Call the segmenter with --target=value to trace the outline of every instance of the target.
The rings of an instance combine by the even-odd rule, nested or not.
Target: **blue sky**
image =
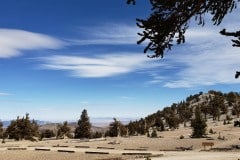
[[[135,24],[135,18],[148,17],[149,7],[148,1],[138,1],[136,6],[127,6],[124,0],[90,0],[86,1],[76,0],[10,0],[1,2],[0,9],[0,103],[0,119],[4,120],[16,118],[16,116],[23,116],[27,111],[33,119],[56,121],[71,120],[77,120],[85,107],[90,117],[128,117],[132,118],[143,117],[173,103],[183,100],[188,96],[202,91],[206,92],[212,89],[225,92],[238,91],[240,81],[234,78],[235,71],[240,69],[240,49],[231,47],[231,42],[229,38],[221,36],[217,33],[225,27],[235,30],[240,22],[239,16],[234,13],[226,17],[224,23],[217,27],[208,22],[204,28],[197,26],[192,22],[189,30],[186,34],[186,43],[180,46],[176,46],[165,55],[164,59],[149,59],[143,53],[144,45],[137,45],[136,41],[140,38],[136,35],[140,31]]]

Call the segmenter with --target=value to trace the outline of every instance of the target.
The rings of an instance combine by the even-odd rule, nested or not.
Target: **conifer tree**
[[[139,134],[144,135],[146,134],[148,129],[147,128],[145,119],[141,118],[138,122],[138,126],[137,131]]]
[[[66,136],[70,138],[71,136],[70,137],[70,132],[71,128],[68,126],[68,122],[66,121],[64,122],[62,123],[64,124],[58,124],[57,129],[57,138],[64,138],[64,136]]]
[[[48,138],[55,137],[56,136],[53,131],[54,130],[47,129],[43,131],[42,130],[41,137],[42,138]]]
[[[17,119],[12,121],[10,125],[8,126],[6,130],[6,134],[10,139],[21,140],[25,139],[28,140],[34,140],[34,137],[38,137],[39,135],[39,129],[38,125],[35,120],[31,121],[30,120],[29,115],[27,112],[26,116],[21,118],[17,117]]]
[[[154,128],[151,134],[151,138],[157,138],[158,134],[157,136],[157,132]]]
[[[87,111],[85,108],[82,112],[80,119],[78,121],[78,125],[76,129],[75,130],[75,138],[91,138],[91,124],[88,116]]]
[[[157,116],[155,122],[154,126],[155,126],[159,129],[157,130],[164,131],[165,129],[165,127],[163,122],[162,117]]]
[[[131,136],[135,135],[137,131],[136,127],[137,129],[136,122],[137,124],[136,120],[135,122],[130,121],[128,125],[127,126],[128,130],[128,134]]]
[[[195,138],[202,138],[204,135],[205,134],[207,125],[205,121],[202,117],[201,112],[199,107],[196,107],[195,112],[195,119],[192,120],[191,125],[193,130],[192,137]]]
[[[0,137],[1,139],[5,137],[2,135],[4,135],[3,124],[4,123],[0,122]]]
[[[240,116],[240,102],[239,102],[233,105],[233,107],[232,114],[237,116],[238,119]]]
[[[111,123],[110,122],[109,129],[109,136],[112,137],[116,137],[120,135],[120,130],[121,122],[116,119],[117,118],[113,118],[114,121]]]
[[[125,126],[119,121],[115,118],[112,119],[115,120],[111,123],[110,123],[109,127],[108,136],[113,137],[122,136],[126,136],[128,131],[127,127]]]

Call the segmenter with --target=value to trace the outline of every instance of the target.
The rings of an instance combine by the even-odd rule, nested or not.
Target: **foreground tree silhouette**
[[[85,108],[82,112],[80,119],[78,121],[78,126],[75,131],[75,138],[91,138],[91,124],[89,120],[88,113],[87,115],[87,111]]]
[[[146,19],[136,19],[138,27],[144,30],[142,32],[137,34],[141,36],[141,39],[136,43],[140,44],[144,42],[148,43],[144,50],[144,54],[150,51],[154,53],[147,56],[153,58],[160,57],[164,57],[164,50],[170,50],[173,45],[174,40],[177,44],[181,44],[185,42],[185,32],[189,27],[190,21],[194,18],[198,25],[204,26],[206,13],[210,14],[213,25],[219,25],[228,13],[232,12],[232,10],[237,8],[237,5],[240,1],[238,0],[226,0],[222,1],[212,0],[153,0],[149,0],[152,7],[150,16]],[[226,36],[230,36],[236,38],[232,40],[234,47],[240,47],[240,31],[227,32],[224,28],[220,33]],[[135,5],[137,0],[127,0],[127,3]],[[240,72],[236,72],[235,78],[239,78]]]
[[[138,42],[138,44],[142,43],[145,41],[149,41],[144,51],[145,53],[148,51],[152,51],[155,53],[149,57],[163,57],[165,49],[171,49],[174,39],[176,38],[177,45],[185,42],[185,37],[184,35],[189,26],[191,18],[192,20],[194,17],[198,25],[204,26],[205,22],[205,16],[208,12],[212,17],[211,19],[214,25],[219,25],[227,14],[231,12],[232,10],[237,8],[237,4],[240,0],[227,0],[223,1],[209,0],[163,0],[149,0],[152,7],[152,12],[148,19],[136,19],[138,28],[143,29],[142,33],[138,33],[142,38]],[[233,46],[240,47],[240,31],[232,32],[228,32],[224,28],[220,33],[226,36],[231,36],[239,38],[233,41]],[[137,0],[127,0],[127,4],[135,4]]]

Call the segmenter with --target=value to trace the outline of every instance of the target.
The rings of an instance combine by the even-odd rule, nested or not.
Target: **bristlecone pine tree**
[[[64,136],[67,136],[69,138],[71,138],[70,130],[72,129],[68,126],[68,122],[66,121],[64,122],[62,123],[64,124],[58,124],[57,129],[57,138],[64,138]]]
[[[191,125],[193,130],[192,137],[193,138],[203,138],[204,134],[205,134],[207,125],[204,118],[202,117],[201,112],[199,107],[196,107],[195,112],[195,119],[192,120]]]
[[[109,127],[109,131],[108,135],[109,134],[108,136],[113,137],[121,136],[125,136],[127,134],[127,130],[125,126],[119,121],[115,118],[113,118],[114,122],[110,123]]]
[[[7,138],[18,140],[23,140],[23,139],[35,141],[34,137],[38,137],[39,135],[39,127],[35,120],[30,121],[29,115],[27,112],[26,116],[20,119],[21,118],[17,117],[17,120],[13,120],[9,126],[7,127],[6,132],[5,134],[9,137]]]
[[[41,134],[41,138],[48,138],[55,137],[56,136],[53,130],[47,129],[45,130],[43,130]]]
[[[2,121],[1,123],[0,121],[0,138],[2,139],[4,134],[3,125]]]
[[[91,138],[91,124],[89,120],[88,113],[87,115],[87,111],[85,108],[82,112],[80,119],[78,121],[78,126],[75,130],[75,138]]]

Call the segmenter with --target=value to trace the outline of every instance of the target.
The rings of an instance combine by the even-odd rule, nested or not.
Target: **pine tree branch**
[[[240,71],[236,71],[235,77],[236,79],[239,78],[240,74]]]
[[[221,34],[225,36],[227,36],[238,37],[237,41],[236,39],[232,39],[233,45],[231,46],[236,47],[240,47],[240,31],[232,32],[227,32],[226,29],[222,29],[224,30],[220,31],[220,35]]]
[[[227,32],[226,29],[222,29],[224,30],[220,31],[221,34],[227,36],[240,37],[240,31],[232,32]]]

